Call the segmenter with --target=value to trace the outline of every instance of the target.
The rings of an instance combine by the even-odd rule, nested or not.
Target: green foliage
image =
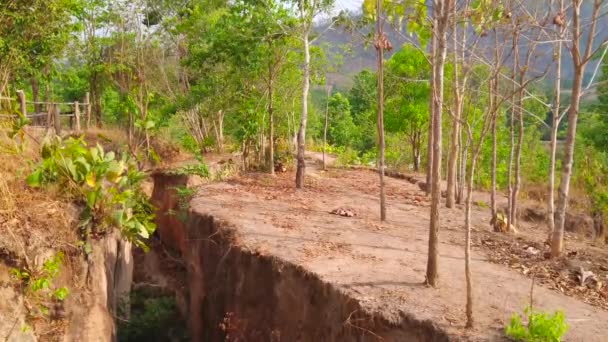
[[[354,123],[350,111],[350,106],[347,98],[340,93],[336,93],[329,99],[328,108],[328,140],[330,144],[341,146],[352,146],[358,138],[357,128]]]
[[[383,12],[386,13],[389,22],[397,20],[401,26],[402,21],[407,23],[407,28],[408,33],[416,35],[420,44],[424,47],[429,39],[431,34],[431,29],[429,20],[427,20],[427,6],[424,0],[401,0],[397,1],[391,0],[381,0],[382,4]],[[369,20],[375,19],[376,13],[376,0],[364,0],[362,6],[364,16]]]
[[[67,287],[56,287],[52,284],[59,273],[64,259],[63,253],[59,251],[45,261],[39,270],[23,270],[15,268],[11,269],[10,273],[12,277],[23,285],[25,295],[34,302],[35,306],[39,307],[40,312],[44,315],[48,312],[47,299],[62,301],[67,298],[69,291]]]
[[[122,236],[140,246],[144,246],[143,240],[147,239],[155,229],[153,221],[153,209],[140,189],[141,182],[144,178],[144,174],[138,170],[134,162],[124,153],[121,158],[117,159],[114,152],[105,152],[100,144],[92,148],[88,148],[83,140],[70,138],[64,141],[58,139],[43,145],[41,153],[42,160],[27,178],[27,183],[32,187],[40,187],[50,183],[60,183],[78,201],[84,205],[79,226],[83,229],[85,236],[91,233],[100,234],[114,227],[120,229]]]
[[[71,32],[77,28],[74,22],[69,19],[80,12],[82,3],[78,0],[31,0],[27,1],[12,1],[4,2],[0,8],[0,71],[24,71],[30,75],[37,75],[44,66],[52,66],[52,58],[57,56],[70,37]]]
[[[585,190],[585,192],[591,213],[602,221],[604,225],[608,225],[608,154],[607,150],[608,144],[604,143],[605,135],[604,131],[598,131],[598,127],[603,128],[607,121],[603,115],[589,115],[582,120],[579,132],[579,136],[575,148],[575,165],[573,181],[577,186]]]
[[[361,164],[357,151],[349,147],[340,148],[333,151],[337,154],[336,161],[336,166],[342,167],[347,166],[353,165],[357,165]]]
[[[387,74],[386,87],[387,91],[386,98],[385,123],[386,131],[391,132],[400,132],[405,131],[408,135],[413,136],[420,133],[427,124],[428,118],[429,88],[427,82],[423,82],[430,77],[430,68],[423,53],[416,49],[406,45],[397,52],[396,52],[386,64]]]
[[[527,325],[524,324],[520,315],[516,313],[512,315],[510,322],[505,328],[505,335],[510,338],[516,341],[531,342],[559,342],[561,338],[566,332],[568,328],[563,312],[557,311],[551,314],[540,312],[534,312],[531,308],[527,307],[524,311],[528,321]]]
[[[142,292],[132,292],[131,295],[129,320],[119,320],[118,335],[118,341],[127,341],[131,342],[138,341],[146,342],[151,341],[188,341],[186,321],[181,317],[174,297],[167,296],[152,298],[148,297]]]
[[[209,173],[208,166],[200,159],[199,162],[194,164],[189,164],[181,166],[174,171],[172,171],[176,174],[185,175],[195,175],[204,178],[209,178]]]
[[[197,190],[184,186],[179,186],[173,188],[178,199],[178,208],[177,212],[173,209],[170,214],[176,215],[179,220],[183,223],[187,222],[188,218],[188,210],[190,205],[190,201],[195,194]]]
[[[238,169],[235,163],[230,162],[222,165],[221,165],[219,169],[212,174],[211,179],[216,182],[223,181],[227,180],[228,178],[232,177],[238,173]]]

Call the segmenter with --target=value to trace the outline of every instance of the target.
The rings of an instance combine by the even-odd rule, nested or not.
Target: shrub
[[[148,238],[155,229],[153,221],[153,208],[149,203],[140,189],[140,185],[145,175],[137,169],[136,164],[124,153],[121,158],[117,159],[114,152],[105,152],[100,144],[93,148],[88,148],[83,140],[70,138],[64,141],[58,138],[48,143],[44,144],[41,152],[42,160],[27,178],[27,183],[32,187],[39,187],[51,183],[58,183],[85,208],[81,213],[79,226],[83,231],[85,237],[91,234],[101,234],[113,227],[119,228],[124,238],[140,246],[145,246],[143,240]]]
[[[360,161],[358,156],[357,151],[347,147],[345,149],[338,153],[336,160],[337,167],[338,166],[343,166],[356,165],[360,164]]]
[[[118,320],[118,341],[188,341],[187,330],[184,323],[184,319],[180,317],[178,308],[174,298],[166,296],[154,298],[150,298],[143,293],[136,291],[131,294],[130,320]]]
[[[524,311],[528,321],[527,326],[524,326],[521,315],[514,313],[505,329],[505,335],[515,341],[534,342],[559,342],[561,337],[565,334],[568,329],[563,312],[557,311],[552,314],[541,312],[535,312],[528,306]]]
[[[20,282],[24,287],[24,292],[29,301],[33,301],[34,306],[38,307],[41,314],[47,317],[49,310],[49,304],[47,298],[58,301],[63,301],[69,295],[69,290],[65,287],[57,287],[53,284],[56,277],[59,273],[64,256],[60,250],[45,261],[39,270],[20,269],[14,268],[9,271],[14,279]]]

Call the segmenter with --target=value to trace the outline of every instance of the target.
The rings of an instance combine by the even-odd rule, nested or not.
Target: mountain
[[[367,43],[373,34],[373,27],[364,28],[352,33],[340,28],[326,30],[328,23],[320,23],[317,28],[318,32],[325,32],[317,41],[316,45],[328,47],[330,59],[341,55],[342,63],[338,71],[328,75],[328,82],[333,84],[340,88],[349,88],[352,84],[352,80],[354,75],[364,69],[376,70],[376,52],[372,45]],[[548,64],[553,64],[553,45],[549,43],[538,43],[534,52],[530,67],[530,72],[540,74],[546,69]],[[385,24],[383,28],[394,48],[392,53],[387,51],[385,58],[387,59],[404,44],[412,40],[404,29],[400,29],[393,25]],[[471,31],[468,38],[469,42],[479,39],[476,49],[481,51],[489,56],[494,53],[493,49],[495,45],[492,35],[489,34],[483,37],[474,37],[475,33]],[[562,77],[566,86],[571,82],[573,71],[569,56],[570,52],[564,47],[562,57]],[[601,17],[597,27],[598,36],[596,42],[608,39],[608,21],[607,17]],[[545,11],[546,2],[537,0],[526,0],[526,11]],[[544,29],[547,33],[556,28],[552,22],[553,15],[548,13],[544,19]],[[520,55],[523,56],[531,45],[527,38],[522,37],[519,45]],[[587,67],[585,77],[585,83],[589,80],[597,65],[598,61],[591,61]],[[543,79],[543,83],[549,84],[555,79],[552,66]],[[509,37],[498,37],[504,43],[503,48],[506,56],[508,50],[512,50]],[[584,3],[582,10],[582,17],[590,16],[591,10],[591,1]],[[513,62],[508,61],[507,65]]]

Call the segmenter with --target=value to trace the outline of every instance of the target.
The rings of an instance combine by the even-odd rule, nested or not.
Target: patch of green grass
[[[505,328],[505,335],[514,341],[531,342],[559,342],[561,338],[568,330],[568,326],[565,322],[565,317],[563,311],[557,311],[552,314],[541,312],[535,312],[529,306],[523,311],[528,321],[525,326],[521,315],[516,313],[513,314],[509,323]]]

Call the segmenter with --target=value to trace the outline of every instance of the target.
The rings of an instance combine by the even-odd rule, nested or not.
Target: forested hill
[[[364,69],[376,70],[376,55],[372,45],[368,44],[370,40],[369,28],[349,32],[339,27],[326,31],[327,23],[319,24],[318,32],[325,32],[317,41],[317,45],[328,47],[330,52],[330,57],[340,55],[341,65],[337,72],[328,76],[328,81],[342,88],[348,88],[352,83],[352,79],[355,74]],[[403,28],[399,29],[394,25],[386,22],[384,29],[394,48],[392,52],[387,52],[385,56],[386,60],[404,44],[410,42],[409,34]],[[547,64],[553,63],[553,44],[538,44],[534,56],[534,67],[538,70],[544,69]],[[597,41],[601,41],[608,36],[608,19],[598,21],[597,30],[598,37]],[[572,64],[563,59],[562,64],[562,77],[568,85],[572,75]],[[479,44],[490,47],[494,45],[492,36],[488,35],[482,38]],[[585,80],[587,81],[598,63],[592,61],[586,69]],[[584,2],[582,12],[586,13],[591,11],[592,2]],[[545,82],[550,82],[554,76],[552,72],[548,72],[545,78]],[[529,42],[522,41],[520,50],[524,51],[529,46]],[[549,30],[554,30],[553,23],[549,23],[544,26]],[[540,2],[535,0],[527,0],[532,4]],[[568,50],[564,50],[564,54],[569,54]]]

